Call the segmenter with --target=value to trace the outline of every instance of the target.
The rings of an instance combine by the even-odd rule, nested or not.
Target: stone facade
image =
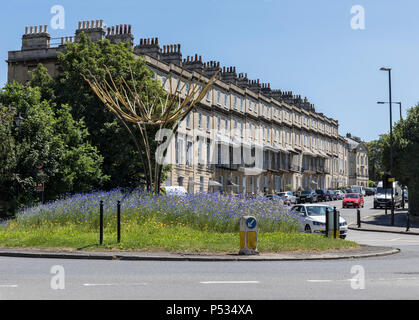
[[[354,185],[368,187],[369,176],[368,167],[368,150],[364,144],[359,137],[355,137],[348,133],[346,136],[346,139],[348,143],[349,155],[348,161],[349,165],[349,184],[350,186]]]
[[[129,24],[105,28],[102,20],[80,22],[74,37],[61,38],[61,44],[55,47],[51,46],[47,28],[27,28],[22,40],[22,50],[10,51],[8,57],[8,80],[22,82],[29,80],[28,72],[42,62],[54,77],[57,73],[57,55],[67,42],[77,41],[81,31],[95,41],[107,39],[114,43],[128,42],[136,55],[144,57],[148,67],[154,71],[156,79],[164,83],[170,73],[176,82],[183,70],[182,79],[197,80],[202,73],[206,81],[219,70],[218,76],[211,90],[181,124],[177,135],[169,147],[167,159],[173,168],[165,184],[184,187],[191,192],[219,190],[236,193],[258,194],[288,190],[347,187],[351,184],[350,167],[353,151],[347,139],[338,134],[339,122],[315,111],[315,107],[307,99],[291,92],[271,89],[269,83],[262,83],[258,80],[250,80],[245,73],[236,74],[236,67],[221,67],[218,61],[204,62],[198,54],[182,59],[181,44],[171,44],[160,46],[158,38],[141,39],[136,46]],[[254,145],[260,150],[260,169],[256,170],[243,161],[244,153],[255,154]],[[355,169],[364,174],[368,159],[359,147],[355,153],[364,163]],[[242,157],[238,164],[231,160],[237,152]],[[362,183],[363,175],[357,175]]]

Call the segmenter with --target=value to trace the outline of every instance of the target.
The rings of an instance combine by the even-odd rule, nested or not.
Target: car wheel
[[[309,225],[306,225],[304,231],[306,233],[312,233],[311,228]]]
[[[345,238],[346,240],[346,235],[341,235],[340,238],[344,240]]]

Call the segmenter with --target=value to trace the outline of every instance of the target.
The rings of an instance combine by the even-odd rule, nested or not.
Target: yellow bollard
[[[240,248],[239,255],[249,255],[260,254],[257,250],[258,232],[257,221],[255,217],[251,216],[243,216],[240,221]]]

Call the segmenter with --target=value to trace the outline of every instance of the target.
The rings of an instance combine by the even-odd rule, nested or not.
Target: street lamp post
[[[402,113],[402,103],[400,102],[393,102],[393,104],[398,104],[399,106],[400,116],[400,120],[403,120]],[[389,102],[384,102],[381,101],[377,102],[377,104],[389,104]]]
[[[393,145],[392,124],[392,101],[391,80],[391,68],[385,68],[383,67],[379,70],[388,72],[389,82],[389,103],[390,123],[390,175],[392,178],[393,174]],[[394,226],[394,205],[393,186],[393,182],[391,182],[391,225]]]

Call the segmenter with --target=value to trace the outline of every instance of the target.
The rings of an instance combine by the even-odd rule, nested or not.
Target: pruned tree
[[[154,166],[152,162],[154,149],[150,139],[155,138],[159,141],[163,140],[161,134],[163,129],[170,129],[171,133],[167,138],[166,145],[176,135],[180,123],[205,96],[212,86],[218,73],[214,74],[209,80],[201,74],[196,80],[184,78],[184,69],[182,68],[178,79],[174,79],[170,73],[162,85],[165,89],[164,94],[151,88],[144,82],[137,83],[131,69],[131,79],[118,78],[114,80],[110,72],[107,68],[108,80],[98,81],[92,73],[88,72],[89,76],[82,75],[94,92],[107,108],[117,116],[129,133],[134,142],[143,163],[145,180],[148,190],[160,190],[162,172],[164,159],[168,150],[156,156]],[[158,128],[156,137],[152,137],[150,133],[155,132],[156,126]]]

